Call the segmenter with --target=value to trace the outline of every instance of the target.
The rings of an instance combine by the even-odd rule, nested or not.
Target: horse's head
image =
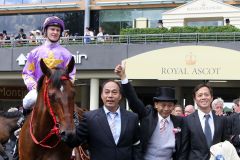
[[[38,87],[39,93],[39,94],[42,93],[44,101],[44,106],[52,118],[54,123],[54,129],[58,130],[60,135],[68,136],[69,134],[73,134],[75,131],[75,126],[73,121],[74,103],[75,92],[74,87],[69,77],[69,75],[72,71],[74,68],[75,62],[73,56],[65,70],[56,68],[54,69],[49,69],[46,65],[42,59],[40,62],[41,69],[43,73],[42,85],[40,90]]]

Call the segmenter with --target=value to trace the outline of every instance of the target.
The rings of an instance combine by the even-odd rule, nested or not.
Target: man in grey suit
[[[153,97],[154,106],[149,105],[145,107],[143,103],[138,97],[133,87],[126,77],[125,70],[125,66],[117,65],[115,68],[115,72],[120,78],[122,82],[122,86],[123,92],[127,99],[129,103],[129,105],[133,112],[137,113],[139,117],[140,121],[141,137],[142,149],[142,153],[145,160],[171,160],[169,159],[177,160],[179,153],[181,141],[181,128],[183,123],[182,117],[178,117],[171,114],[177,101],[175,98],[175,90],[170,87],[161,87],[157,89],[156,97]]]
[[[209,160],[210,156],[210,147],[215,144],[223,141],[227,138],[225,130],[227,132],[226,125],[226,119],[222,116],[216,116],[214,112],[213,112],[211,108],[211,104],[213,99],[213,90],[208,84],[204,83],[197,85],[194,89],[193,94],[193,98],[196,104],[197,104],[198,110],[188,116],[184,120],[185,124],[182,131],[182,151],[180,157],[181,160]]]
[[[90,159],[93,160],[140,160],[141,156],[138,151],[139,139],[139,132],[138,117],[135,113],[127,111],[119,106],[119,102],[122,97],[120,90],[120,84],[115,81],[109,80],[104,83],[102,87],[101,97],[104,104],[103,107],[96,110],[84,113],[83,119],[77,127],[76,136],[67,137],[67,139],[63,139],[70,147],[74,147],[79,145],[83,143],[83,142],[87,142],[89,147]]]

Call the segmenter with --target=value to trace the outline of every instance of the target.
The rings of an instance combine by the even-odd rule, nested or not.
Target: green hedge
[[[224,32],[240,32],[240,29],[237,28],[231,25],[227,26],[222,26],[214,27],[216,26],[198,27],[188,27],[190,26],[184,27],[172,27],[171,29],[163,28],[145,28],[141,29],[137,28],[131,28],[123,29],[120,31],[120,35],[124,35],[141,34],[154,34],[171,33],[207,33]]]

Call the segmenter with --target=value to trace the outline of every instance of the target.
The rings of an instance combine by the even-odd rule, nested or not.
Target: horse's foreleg
[[[3,146],[4,145],[0,144],[0,154],[4,160],[9,160],[9,158],[4,150]]]

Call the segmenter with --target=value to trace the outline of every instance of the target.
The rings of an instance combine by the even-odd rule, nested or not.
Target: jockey
[[[27,60],[26,64],[23,69],[22,76],[25,84],[29,90],[28,94],[24,97],[23,102],[23,116],[19,119],[17,123],[20,128],[24,124],[25,118],[31,111],[36,101],[37,97],[37,83],[39,79],[43,74],[40,67],[40,60],[43,59],[44,63],[50,68],[54,68],[56,67],[61,68],[65,68],[68,64],[72,57],[72,55],[67,49],[63,47],[58,43],[63,32],[65,28],[64,23],[61,19],[55,16],[45,18],[43,25],[43,32],[46,39],[43,45],[39,46],[31,51],[27,56]],[[76,67],[69,75],[70,79],[74,83],[76,71]],[[13,160],[18,159],[18,148],[13,155]]]
[[[34,49],[28,54],[27,58],[27,62],[24,68],[23,69],[22,75],[24,82],[27,87],[28,91],[29,90],[28,94],[24,97],[23,102],[23,113],[25,116],[29,113],[31,112],[32,108],[36,101],[37,97],[37,82],[42,75],[42,72],[40,66],[40,60],[42,59],[49,68],[54,68],[56,67],[61,68],[65,68],[68,64],[72,57],[72,55],[67,49],[63,47],[58,43],[62,33],[63,32],[65,28],[64,23],[61,19],[55,16],[50,17],[46,18],[43,24],[43,29],[44,35],[46,38],[46,40],[43,45],[40,46]],[[69,75],[72,82],[74,82],[75,78],[76,69],[75,67],[71,74]],[[24,119],[21,118],[18,123],[19,126],[23,125]]]

